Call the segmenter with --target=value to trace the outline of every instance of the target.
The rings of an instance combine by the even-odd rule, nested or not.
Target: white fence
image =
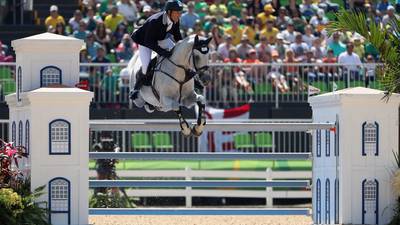
[[[323,93],[350,87],[363,86],[378,89],[382,88],[377,76],[382,64],[372,64],[350,65],[321,63],[303,64],[277,64],[266,63],[262,64],[211,64],[210,69],[212,76],[212,82],[205,88],[204,93],[209,104],[220,107],[238,105],[249,102],[272,103],[278,108],[281,103],[307,102],[308,96],[314,93]],[[93,104],[100,108],[128,108],[132,107],[129,101],[129,77],[121,76],[120,72],[127,64],[111,63],[107,64],[81,63],[80,87],[89,89],[95,93]],[[0,101],[4,101],[4,96],[15,91],[15,63],[0,63],[0,80],[1,96]],[[107,68],[112,68],[112,74],[106,74]],[[351,71],[347,68],[355,68]]]
[[[230,171],[192,170],[188,168],[184,170],[159,170],[117,171],[117,175],[123,180],[89,180],[89,187],[93,188],[102,187],[117,187],[136,188],[127,190],[128,195],[140,197],[186,197],[186,207],[192,207],[192,197],[223,197],[256,198],[266,198],[266,206],[273,207],[273,199],[284,198],[311,198],[311,192],[309,188],[309,183],[312,176],[311,171],[273,171],[269,168],[265,171]],[[207,124],[206,131],[242,131],[284,132],[291,131],[306,132],[312,130],[324,129],[329,130],[334,129],[335,125],[331,123],[292,123],[246,120],[248,121],[212,121]],[[90,122],[90,128],[94,131],[106,130],[111,131],[146,131],[150,130],[161,131],[175,131],[180,129],[176,125],[176,121],[170,120],[159,121],[155,120],[103,120]],[[189,158],[194,161],[198,158],[212,157],[212,153],[143,153],[139,152],[121,153],[93,153],[89,153],[91,159],[109,159],[113,158],[124,159],[148,159],[158,160],[162,158],[172,160],[181,160]],[[244,155],[260,155],[260,160],[270,156],[273,159],[301,153],[218,153],[218,157],[225,155],[231,155],[239,160]],[[226,187],[246,187],[246,189],[226,189]],[[90,176],[95,177],[96,173],[91,171]],[[284,187],[287,189],[274,189],[274,187]],[[138,187],[150,187],[150,189],[142,189]],[[211,188],[213,189],[204,189],[204,187]],[[178,187],[186,189],[176,189]]]
[[[123,179],[132,178],[164,178],[162,180],[176,178],[174,179],[194,180],[216,178],[225,178],[230,180],[245,179],[250,180],[257,179],[261,179],[269,181],[276,179],[307,179],[311,180],[312,176],[312,171],[273,171],[269,168],[265,171],[225,171],[203,170],[191,170],[189,167],[184,170],[118,170],[117,175]],[[264,190],[244,190],[228,188],[230,189],[193,189],[189,186],[184,189],[164,189],[160,188],[154,189],[128,189],[126,191],[129,196],[142,197],[185,197],[186,201],[186,207],[192,207],[192,197],[226,197],[249,198],[265,198],[267,207],[273,207],[273,199],[282,198],[307,198],[311,199],[312,194],[310,189],[286,190],[273,190],[273,187],[268,187]],[[89,174],[90,178],[95,178],[97,175],[96,171],[91,170]]]

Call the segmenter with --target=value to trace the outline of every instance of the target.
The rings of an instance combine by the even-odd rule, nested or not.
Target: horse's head
[[[212,38],[200,38],[196,35],[194,38],[193,48],[192,50],[191,59],[193,66],[193,67],[197,73],[198,73],[200,78],[205,85],[209,84],[208,83],[211,79],[210,73],[208,72],[209,56],[209,48],[208,46]]]

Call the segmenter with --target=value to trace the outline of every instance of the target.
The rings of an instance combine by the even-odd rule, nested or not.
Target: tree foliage
[[[332,22],[328,27],[328,32],[331,34],[335,32],[355,32],[364,37],[366,41],[372,44],[378,51],[380,55],[380,59],[384,65],[383,69],[380,72],[380,79],[386,92],[386,97],[389,97],[393,93],[400,93],[400,20],[396,18],[393,19],[391,26],[383,27],[381,25],[374,22],[374,18],[368,18],[363,12],[342,10],[337,13],[337,21]]]

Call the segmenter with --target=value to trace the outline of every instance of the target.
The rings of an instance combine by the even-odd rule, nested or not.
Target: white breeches
[[[146,74],[148,67],[149,64],[151,59],[152,51],[151,49],[146,47],[142,45],[139,45],[139,57],[141,61],[142,66],[142,70],[143,74]],[[169,38],[167,38],[165,39],[157,42],[160,47],[169,51],[175,46],[175,43]]]
[[[142,73],[145,74],[146,74],[149,63],[150,63],[152,51],[151,49],[141,45],[139,45],[139,57],[141,61],[142,67]]]

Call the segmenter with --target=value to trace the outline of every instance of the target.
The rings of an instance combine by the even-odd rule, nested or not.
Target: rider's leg
[[[140,88],[143,86],[145,79],[146,74],[151,57],[152,50],[144,46],[140,45],[139,46],[139,57],[141,61],[142,66],[140,70],[137,72],[136,76],[136,80],[135,85],[133,89],[130,94],[130,98],[133,100],[137,99]]]
[[[140,45],[139,46],[139,55],[141,62],[142,65],[141,70],[138,71],[137,78],[135,85],[134,90],[139,90],[143,84],[145,79],[145,75],[146,75],[149,63],[150,63],[152,50],[144,46]]]
[[[139,56],[141,61],[142,67],[142,73],[145,74],[146,74],[148,67],[149,63],[150,63],[152,51],[151,49],[141,45],[139,45]]]

